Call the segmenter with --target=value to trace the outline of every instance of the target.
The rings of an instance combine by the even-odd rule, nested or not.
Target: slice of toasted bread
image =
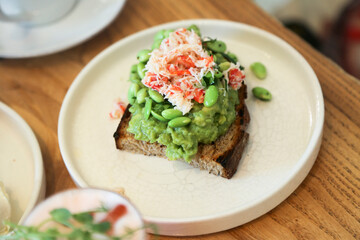
[[[250,116],[244,101],[246,97],[246,85],[243,85],[239,90],[239,95],[240,103],[236,108],[237,112],[236,119],[225,135],[221,136],[212,144],[199,144],[197,153],[191,161],[190,165],[206,170],[210,173],[230,179],[235,173],[245,147],[248,141],[249,135],[245,131],[250,121]],[[116,146],[118,149],[150,156],[156,156],[166,158],[165,149],[166,151],[166,146],[156,143],[150,143],[135,139],[132,133],[127,132],[128,124],[131,118],[131,114],[129,111],[129,104],[122,118],[114,135]]]

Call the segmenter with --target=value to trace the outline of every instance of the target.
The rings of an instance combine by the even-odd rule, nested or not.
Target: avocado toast
[[[226,51],[226,45],[221,41],[206,38],[201,39],[199,29],[193,25],[187,29],[183,28],[170,31],[161,31],[155,36],[153,50],[141,50],[138,55],[139,64],[133,66],[130,78],[132,82],[128,96],[129,104],[114,136],[118,149],[146,155],[163,157],[172,160],[183,159],[191,165],[208,171],[213,174],[227,178],[231,178],[236,171],[249,135],[245,131],[250,120],[249,114],[245,104],[246,95],[245,74],[235,55]]]

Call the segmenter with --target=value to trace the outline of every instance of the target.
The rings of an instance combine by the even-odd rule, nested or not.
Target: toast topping
[[[193,25],[186,29],[182,28],[175,30],[161,30],[155,35],[152,50],[144,49],[138,52],[137,57],[139,63],[132,66],[130,77],[131,85],[128,92],[128,99],[131,106],[128,112],[132,114],[126,131],[133,134],[135,139],[152,143],[156,142],[166,147],[166,155],[170,160],[183,159],[188,162],[197,154],[199,144],[211,144],[226,133],[237,117],[237,109],[244,98],[244,69],[239,63],[236,55],[228,51],[225,43],[219,40],[208,38],[201,38],[200,29]]]
[[[204,75],[210,72],[213,76],[215,63],[213,57],[209,55],[203,48],[201,39],[194,31],[190,31],[184,28],[181,28],[169,34],[169,37],[163,40],[159,48],[152,51],[151,56],[145,68],[147,72],[142,82],[146,86],[151,88],[157,91],[163,95],[179,110],[185,114],[190,111],[193,105],[191,101],[193,99],[199,103],[203,102],[205,92],[201,80]]]

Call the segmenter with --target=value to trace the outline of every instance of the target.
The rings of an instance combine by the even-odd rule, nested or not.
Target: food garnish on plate
[[[245,131],[250,121],[250,117],[245,102],[247,96],[244,69],[240,64],[235,54],[228,52],[225,42],[209,38],[202,38],[198,26],[193,25],[188,28],[181,28],[174,30],[162,30],[155,35],[152,50],[143,50],[139,52],[137,57],[139,63],[132,66],[130,77],[131,85],[128,92],[129,103],[114,135],[117,149],[153,156],[163,157],[172,160],[182,159],[192,165],[201,169],[206,169],[210,173],[230,179],[235,174],[249,135]]]

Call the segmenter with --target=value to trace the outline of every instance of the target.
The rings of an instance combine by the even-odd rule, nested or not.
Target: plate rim
[[[90,39],[110,25],[115,18],[119,15],[123,8],[127,0],[115,0],[110,3],[117,3],[117,7],[113,9],[113,14],[108,16],[108,17],[104,23],[96,26],[96,27],[89,31],[85,34],[79,36],[73,40],[64,42],[66,43],[59,44],[55,46],[37,48],[26,53],[20,52],[4,53],[0,51],[0,57],[10,59],[26,58],[39,57],[48,55],[64,51],[80,44]],[[75,8],[81,5],[81,7],[85,7],[86,1],[82,0],[79,0],[74,7]],[[59,22],[63,20],[60,19]]]
[[[208,216],[183,218],[179,219],[154,217],[144,216],[145,221],[163,225],[170,229],[161,229],[163,235],[186,236],[213,233],[235,227],[256,219],[274,208],[290,196],[303,181],[308,174],[316,159],[321,145],[325,115],[324,110],[324,99],[319,81],[314,71],[311,66],[301,54],[297,50],[284,40],[273,34],[257,27],[242,23],[227,20],[213,19],[186,19],[188,20],[173,21],[151,27],[128,36],[110,45],[96,56],[82,69],[73,82],[67,92],[60,110],[58,125],[58,134],[60,151],[66,166],[75,183],[80,187],[84,187],[88,186],[77,172],[73,172],[75,168],[70,162],[69,157],[63,148],[64,143],[62,123],[65,117],[65,111],[63,106],[69,105],[69,101],[74,91],[80,83],[87,71],[97,64],[109,54],[117,48],[143,35],[160,30],[164,28],[169,28],[181,25],[197,24],[201,27],[202,24],[211,24],[218,25],[225,24],[237,29],[240,28],[243,30],[257,33],[277,43],[288,52],[301,62],[302,66],[313,79],[310,86],[314,91],[314,95],[316,104],[315,109],[316,121],[314,121],[314,127],[308,143],[304,151],[294,166],[286,179],[269,195],[259,201],[255,201],[240,208],[236,208],[222,213]],[[239,223],[230,223],[226,220],[234,219],[234,217],[243,218],[243,216],[236,216],[243,211],[238,211],[246,208],[248,212],[259,205],[271,202],[258,213],[252,214],[257,216],[251,216]],[[189,230],[186,235],[180,232],[174,233],[173,228],[186,228],[195,223],[201,224],[194,230]],[[227,221],[227,226],[213,227],[208,230],[208,225],[222,218]],[[282,195],[280,200],[276,198],[278,194]],[[291,187],[287,186],[292,180],[293,182]]]
[[[0,101],[0,111],[2,111],[10,117],[16,123],[17,127],[23,130],[23,137],[26,141],[30,148],[32,152],[34,165],[34,188],[32,192],[26,208],[24,210],[19,222],[21,224],[32,209],[45,197],[46,185],[43,160],[39,143],[33,131],[26,121],[13,109],[9,106],[4,103],[5,102]]]

